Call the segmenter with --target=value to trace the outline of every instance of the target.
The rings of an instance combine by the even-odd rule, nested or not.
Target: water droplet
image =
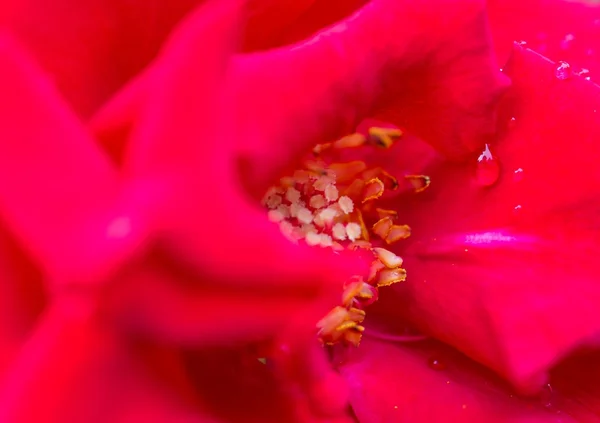
[[[552,387],[550,383],[544,385],[539,397],[542,404],[547,410],[553,413],[559,414],[562,412],[558,408],[561,402],[556,390]]]
[[[429,368],[430,368],[437,371],[441,371],[446,369],[446,364],[437,357],[433,356],[434,357],[429,358],[428,363]]]
[[[477,184],[483,187],[488,187],[494,185],[499,178],[500,172],[500,168],[498,160],[493,156],[487,143],[484,150],[477,160],[476,176],[475,176]]]
[[[522,213],[523,208],[522,205],[518,204],[513,209],[513,214],[517,216],[520,216]]]
[[[555,77],[560,80],[564,80],[568,79],[571,75],[572,69],[571,71],[571,67],[567,62],[561,61],[560,61],[556,69],[555,70]]]
[[[514,170],[513,175],[513,181],[518,182],[522,181],[524,176],[524,170],[521,168],[517,168],[519,169]]]
[[[540,399],[542,403],[543,406],[547,408],[552,407],[552,403],[553,397],[554,392],[552,387],[549,383],[544,386],[542,391],[540,394]]]
[[[508,127],[510,128],[514,128],[516,125],[516,119],[514,116],[510,118],[508,123]]]
[[[519,40],[521,41],[515,41],[515,45],[522,47],[526,47],[527,46],[527,42],[523,40]]]
[[[583,78],[588,81],[591,80],[590,73],[591,72],[587,69],[584,68],[577,72],[577,75]]]

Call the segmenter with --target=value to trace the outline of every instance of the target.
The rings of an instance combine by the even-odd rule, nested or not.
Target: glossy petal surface
[[[413,238],[403,253],[411,281],[399,289],[404,297],[407,312],[423,329],[448,342],[501,373],[523,390],[538,390],[548,369],[576,346],[597,340],[600,330],[594,317],[600,302],[595,261],[599,249],[597,188],[600,178],[596,164],[598,151],[595,140],[600,123],[597,114],[599,87],[584,78],[556,79],[556,65],[528,49],[517,46],[508,70],[514,84],[504,115],[507,130],[490,148],[501,169],[498,180],[489,187],[478,183],[477,168],[480,164],[474,156],[470,166],[457,166],[446,163],[432,164],[426,171],[434,182],[428,192],[409,201],[403,215],[413,230]]]

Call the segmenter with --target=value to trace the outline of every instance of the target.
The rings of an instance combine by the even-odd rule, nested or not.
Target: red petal
[[[404,123],[427,136],[429,141],[446,140],[436,146],[455,157],[482,145],[481,136],[493,130],[493,108],[495,100],[506,84],[497,70],[487,36],[485,16],[481,5],[472,3],[456,8],[454,2],[436,2],[430,7],[413,8],[410,4],[382,0],[369,3],[356,14],[312,39],[285,49],[239,57],[234,61],[229,80],[234,97],[230,112],[238,127],[237,137],[240,141],[241,156],[246,164],[244,180],[253,180],[253,189],[260,191],[282,171],[282,167],[298,159],[300,154],[316,143],[337,138],[351,132],[361,119],[371,114],[380,114],[388,120]],[[133,117],[119,115],[123,111],[135,114],[135,95],[127,95],[125,105],[120,101],[114,111],[105,111],[95,122],[96,132],[113,131]],[[463,51],[473,51],[472,55],[464,55]],[[438,51],[437,46],[442,44],[446,47]],[[435,60],[428,60],[433,51]],[[437,29],[424,31],[424,27]]]
[[[278,0],[278,9],[268,3],[270,13],[265,13],[265,0],[258,2],[261,6],[259,15],[251,18],[249,23],[250,27],[244,41],[244,51],[277,47],[298,42],[339,21],[346,17],[368,2],[368,0],[319,0],[289,1],[290,5]],[[262,28],[268,28],[268,33]]]
[[[3,422],[12,423],[57,423],[85,421],[90,423],[112,421],[122,422],[207,421],[219,421],[210,417],[211,413],[204,412],[191,392],[193,388],[185,374],[176,352],[167,349],[141,345],[126,341],[106,331],[105,327],[89,319],[88,310],[72,308],[73,304],[68,305],[61,303],[52,308],[27,344],[3,381],[0,393],[0,416]]]
[[[505,62],[511,52],[512,41],[525,41],[529,47],[556,61],[561,60],[567,61],[575,65],[589,69],[593,75],[600,70],[600,45],[598,41],[600,33],[600,9],[596,3],[591,1],[537,0],[531,0],[526,2],[494,0],[488,2],[491,23],[496,49],[501,64]]]
[[[492,422],[505,423],[516,422],[540,423],[544,422],[569,423],[577,421],[594,421],[598,417],[573,404],[589,392],[580,392],[581,397],[562,397],[563,401],[558,403],[555,398],[524,399],[511,392],[501,381],[487,370],[455,351],[435,342],[425,342],[408,346],[400,346],[371,340],[365,334],[365,339],[347,363],[342,366],[342,373],[350,384],[352,395],[352,406],[361,423],[403,421],[451,422],[464,423]],[[576,412],[581,420],[569,417],[571,411]],[[590,400],[589,404],[595,404],[597,400]],[[566,376],[573,383],[575,378]],[[437,364],[433,366],[432,361],[437,359]],[[559,390],[559,401],[563,392]]]
[[[20,241],[57,277],[63,277],[75,267],[84,267],[95,260],[95,253],[81,245],[89,240],[89,233],[103,229],[90,224],[92,220],[113,201],[117,191],[117,174],[101,151],[61,100],[47,81],[40,77],[38,72],[5,37],[0,42],[0,83],[3,94],[0,104],[0,181],[0,199],[3,216]]]
[[[39,270],[24,253],[21,248],[3,227],[0,231],[0,278],[1,282],[0,287],[0,375],[3,375],[5,370],[34,326],[45,304],[46,298],[42,275]]]
[[[477,160],[473,158],[472,166],[433,165],[429,173],[433,181],[429,191],[405,204],[407,208],[399,212],[414,231],[406,251],[399,253],[405,260],[410,282],[397,288],[407,294],[408,313],[422,328],[503,374],[522,389],[539,389],[549,368],[568,352],[600,333],[596,312],[600,305],[600,292],[595,262],[600,249],[597,219],[598,211],[597,188],[600,184],[600,172],[597,163],[597,139],[600,135],[600,119],[595,111],[599,109],[600,87],[578,77],[562,80],[555,78],[556,65],[528,50],[517,47],[509,72],[514,82],[510,112],[514,112],[515,122],[502,139],[489,147],[501,166],[499,181],[491,187],[483,187],[475,180]]]
[[[178,0],[166,2],[151,0],[142,3],[107,0],[94,0],[76,3],[60,0],[51,3],[35,0],[28,1],[6,0],[0,6],[0,17],[2,25],[10,30],[34,55],[42,67],[55,81],[59,90],[79,114],[87,116],[149,62],[156,54],[165,37],[174,25],[190,10],[195,6],[198,0]]]

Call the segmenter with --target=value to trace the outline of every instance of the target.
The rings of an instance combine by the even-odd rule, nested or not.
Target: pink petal
[[[127,81],[144,67],[156,54],[165,37],[174,25],[197,4],[199,0],[179,0],[166,2],[151,0],[140,3],[108,0],[95,0],[78,3],[60,0],[49,3],[35,0],[24,1],[6,0],[0,6],[0,23],[17,37],[33,54],[41,66],[54,80],[59,90],[73,108],[82,116],[88,116]]]
[[[365,0],[320,0],[288,1],[289,4],[279,1],[272,5],[269,1],[261,0],[256,7],[257,11],[252,14],[248,24],[251,28],[245,33],[243,51],[256,50],[278,47],[298,42],[337,22],[342,20],[368,2]]]
[[[375,1],[366,5],[351,17],[305,42],[261,55],[237,56],[231,78],[238,105],[234,117],[241,121],[244,132],[239,135],[243,158],[247,162],[245,179],[254,181],[273,180],[283,166],[295,162],[310,145],[350,133],[363,118],[371,114],[381,115],[393,123],[404,123],[412,129],[425,131],[429,141],[445,139],[448,145],[437,145],[446,152],[455,155],[479,145],[478,134],[493,130],[491,106],[503,85],[487,44],[485,20],[482,9],[472,5],[458,11],[446,4],[437,4],[446,19],[437,31],[424,33],[419,23],[427,21],[430,28],[441,18],[424,6],[414,9],[410,5],[396,2]],[[441,72],[425,65],[424,58],[445,36],[447,30],[451,35],[452,45],[441,54],[436,54],[433,66],[447,67],[447,62],[456,61],[450,71]],[[453,55],[471,48],[471,43],[476,43],[478,54],[457,59]],[[444,133],[444,137],[437,137],[425,128],[433,128]],[[418,107],[414,102],[429,99],[435,102]],[[417,72],[431,77],[412,79]],[[455,136],[459,131],[466,136],[464,141]],[[468,138],[470,145],[461,145]],[[422,114],[423,109],[434,111]],[[251,109],[245,104],[256,104]]]
[[[494,101],[506,85],[493,59],[482,6],[473,2],[457,10],[454,3],[436,2],[430,7],[414,8],[409,4],[380,0],[368,3],[352,16],[305,42],[269,52],[235,57],[229,77],[229,90],[235,94],[229,111],[239,130],[234,136],[240,140],[246,180],[255,181],[254,190],[260,190],[281,173],[284,166],[290,166],[311,145],[345,135],[353,130],[360,120],[371,114],[377,114],[389,121],[405,124],[427,136],[428,141],[447,140],[436,146],[455,157],[482,145],[481,136],[494,130],[493,113]],[[139,82],[130,94],[121,96],[112,109],[104,110],[93,122],[94,131],[114,143],[114,134],[123,133],[135,115],[140,93],[151,89],[149,80],[145,89],[140,89]],[[463,51],[473,51],[473,55],[464,55]],[[427,59],[434,52],[435,61]],[[436,30],[422,31],[425,26]],[[437,50],[442,43],[446,48]]]
[[[501,64],[506,62],[511,50],[512,41],[525,41],[530,47],[555,61],[562,60],[567,61],[575,65],[589,69],[593,74],[600,70],[600,46],[598,42],[598,36],[600,32],[600,9],[594,1],[534,0],[525,2],[511,1],[489,1],[490,20],[495,43],[495,47]]]
[[[0,80],[1,89],[4,94],[0,102],[0,125],[2,134],[0,148],[0,209],[10,228],[26,248],[57,277],[63,277],[77,266],[85,267],[86,263],[93,261],[92,252],[82,246],[90,232],[98,230],[89,222],[100,214],[115,197],[117,188],[117,174],[106,158],[49,84],[6,37],[0,40],[0,56],[2,76]]]
[[[58,304],[51,308],[2,383],[0,390],[0,418],[6,423],[53,422],[59,423],[86,421],[90,423],[112,421],[132,423],[142,420],[151,422],[178,421],[192,422],[219,421],[210,417],[195,400],[189,401],[192,388],[190,381],[177,375],[183,370],[176,354],[166,349],[134,344],[108,332],[107,328],[90,319],[85,305],[79,304],[74,314],[73,305]]]
[[[514,83],[509,111],[516,118],[502,138],[489,147],[501,167],[498,181],[493,186],[483,187],[476,178],[477,159],[473,158],[471,167],[437,163],[426,170],[433,181],[428,193],[405,202],[404,219],[412,228],[412,240],[399,247],[409,273],[409,283],[397,289],[406,302],[405,312],[424,330],[455,346],[472,357],[499,372],[522,390],[539,390],[550,367],[583,342],[596,344],[600,331],[595,315],[600,303],[596,257],[600,250],[597,220],[598,204],[595,191],[600,182],[596,153],[600,121],[596,114],[600,88],[582,78],[556,79],[555,72],[557,65],[526,49],[517,46],[509,70]],[[397,310],[404,309],[396,303],[389,302]]]
[[[593,413],[578,413],[589,420],[577,420],[569,416],[569,407],[555,409],[554,404],[535,398],[529,400],[517,397],[496,377],[488,371],[455,351],[435,342],[427,342],[405,346],[376,341],[367,338],[341,368],[341,372],[350,385],[353,409],[361,423],[402,421],[413,422],[440,422],[444,421],[462,423],[489,422],[508,423],[513,422],[524,423],[594,421]],[[434,360],[438,360],[435,365],[431,364]]]
[[[318,0],[249,0],[246,6],[247,14],[246,29],[242,44],[242,51],[254,51],[268,49],[285,43],[282,41],[283,35],[287,32],[289,27],[309,11]]]
[[[265,337],[287,322],[289,311],[312,307],[309,302],[318,301],[318,312],[311,312],[304,324],[312,327],[318,319],[339,301],[339,290],[344,279],[363,265],[350,258],[292,244],[281,235],[278,227],[267,220],[265,212],[248,201],[233,178],[230,127],[219,112],[223,106],[222,80],[237,28],[237,11],[222,3],[210,2],[184,25],[154,74],[161,85],[150,93],[127,155],[126,170],[134,181],[161,180],[167,184],[166,192],[158,192],[162,199],[152,205],[159,208],[157,228],[164,236],[167,251],[177,257],[179,262],[166,264],[163,277],[153,278],[143,271],[153,263],[143,262],[130,277],[138,280],[155,279],[155,283],[132,283],[134,296],[126,294],[115,314],[125,314],[134,326],[166,338],[187,342]],[[190,286],[201,283],[189,297],[181,278],[190,279]],[[188,262],[193,264],[194,272],[185,269]],[[145,290],[144,295],[134,294],[138,289]],[[207,44],[208,39],[222,42]],[[225,286],[226,292],[217,290]]]
[[[2,228],[0,232],[0,279],[2,283],[0,287],[0,375],[4,374],[15,355],[33,328],[46,302],[46,294],[41,272],[30,260],[6,229]]]

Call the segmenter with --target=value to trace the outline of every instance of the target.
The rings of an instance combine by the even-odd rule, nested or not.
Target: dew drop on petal
[[[496,183],[499,178],[500,172],[500,166],[498,161],[492,154],[487,143],[484,150],[477,160],[476,174],[475,177],[477,184],[483,187],[489,187]]]
[[[514,116],[510,118],[508,122],[508,127],[512,129],[513,128],[516,126],[516,119]]]
[[[577,75],[583,78],[588,81],[590,81],[591,80],[590,71],[587,69],[584,68],[577,72]]]
[[[560,404],[560,399],[556,390],[552,387],[550,383],[544,384],[544,386],[540,394],[540,398],[541,404],[545,407],[547,411],[554,413],[560,413],[560,410],[556,407]]]
[[[522,205],[518,204],[513,209],[513,214],[516,216],[520,216],[522,213],[522,209],[523,209]]]
[[[524,174],[524,170],[521,168],[517,168],[513,173],[513,181],[516,182],[520,182],[523,180]]]
[[[561,61],[560,61],[557,66],[555,70],[555,77],[560,80],[564,80],[568,79],[571,75],[572,71],[571,67],[567,62]]]
[[[428,367],[432,369],[437,371],[441,371],[446,369],[446,366],[444,362],[439,359],[441,358],[434,356],[433,356],[429,358],[428,363]]]

